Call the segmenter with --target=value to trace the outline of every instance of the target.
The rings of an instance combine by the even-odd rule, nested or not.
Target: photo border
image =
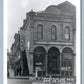
[[[84,0],[81,0],[81,50],[82,48],[81,55],[81,62],[82,60],[81,65],[81,84],[84,84],[84,64],[83,66],[84,62]]]
[[[0,84],[3,84],[3,0],[0,0]]]
[[[3,60],[2,60],[3,59],[3,38],[2,38],[3,37],[3,34],[4,32],[3,32],[3,0],[0,0],[0,6],[1,6],[2,10],[1,10],[1,13],[0,13],[1,15],[0,16],[1,18],[0,18],[0,21],[1,21],[1,30],[0,30],[0,33],[1,35],[0,35],[0,38],[1,38],[1,44],[0,43],[1,51],[0,52],[1,56],[0,56],[0,61],[1,63],[0,64],[1,71],[0,71],[0,76],[2,76],[0,79],[0,83],[3,84],[2,79],[3,78],[3,72],[4,72],[4,76],[6,76],[5,72],[4,72],[5,70],[3,70],[3,66],[4,66],[4,64],[2,64],[3,63]],[[80,74],[82,74],[81,77],[80,77],[81,79],[80,80],[82,80],[81,82],[82,82],[82,84],[84,84],[83,76],[84,77],[84,72],[83,71],[84,71],[83,63],[84,63],[83,61],[84,57],[83,57],[83,54],[84,54],[83,50],[84,48],[83,47],[84,46],[83,42],[84,42],[84,39],[83,36],[84,34],[83,33],[84,33],[83,25],[84,26],[83,22],[84,22],[83,18],[84,16],[83,15],[84,15],[84,11],[83,8],[84,8],[83,3],[84,3],[84,0],[80,0],[80,3],[81,3],[81,1],[82,1],[82,4],[79,5],[82,5],[82,8],[81,8],[81,6],[80,6],[80,11],[82,9],[82,16],[81,17],[82,17],[82,19],[80,17],[81,21],[80,22],[82,21],[82,23],[80,23],[80,27],[82,32],[79,33],[82,33],[82,36],[80,37],[80,40],[82,39],[82,41],[79,41],[82,42],[81,45],[83,46],[80,48],[80,52],[83,52],[80,54],[81,57],[79,58],[82,59],[80,60],[80,63],[82,63],[82,64],[79,65],[82,66],[82,69],[80,71],[82,70],[82,73],[80,72]],[[81,12],[80,12],[80,15],[81,15]],[[5,55],[4,55],[4,58],[5,58]],[[5,2],[6,0],[4,0]],[[5,32],[6,30],[4,30]],[[82,28],[81,27],[82,26]],[[81,50],[82,49],[82,51]],[[82,54],[82,56],[81,55]],[[8,61],[6,60],[6,61]],[[78,70],[76,69],[76,70]],[[82,25],[81,25],[82,24]],[[6,53],[5,53],[6,54]],[[81,62],[82,61],[82,62]],[[5,63],[5,62],[4,63]],[[6,68],[5,68],[6,69]],[[6,78],[6,77],[5,77]],[[81,77],[82,77],[82,78]]]

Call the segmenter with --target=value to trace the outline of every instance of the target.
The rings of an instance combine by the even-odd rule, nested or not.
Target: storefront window
[[[72,76],[72,75],[73,70],[72,72],[73,68],[72,70],[73,63],[73,56],[72,58],[73,54],[72,56],[73,52],[72,49],[68,47],[67,47],[63,49],[62,54],[62,76]]]

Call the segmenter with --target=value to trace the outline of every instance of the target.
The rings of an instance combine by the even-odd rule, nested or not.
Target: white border
[[[76,10],[77,8],[76,13],[77,11],[76,16],[76,55],[77,53],[76,58],[76,81],[77,83],[75,84],[81,84],[81,27],[80,23],[81,25],[80,20],[80,14],[81,16],[80,11],[80,0],[77,1],[77,5]]]
[[[3,84],[7,84],[7,0],[3,0],[3,10],[4,8],[3,13],[4,17],[3,18],[3,25],[4,23],[3,28],[3,44],[4,42],[3,49],[3,53],[4,51],[3,56]]]
[[[81,45],[81,37],[80,39],[81,35],[81,32],[80,34],[81,29],[80,20],[80,0],[77,0],[77,5],[76,10],[77,8],[77,12],[76,15],[77,13],[76,19],[77,23],[76,21],[76,31],[77,29],[76,34],[76,76],[77,74],[76,79],[76,84],[81,84],[81,47],[80,49]],[[4,0],[3,4],[4,3],[3,7],[4,5],[3,9],[4,7],[4,18],[3,22],[4,20],[3,24],[4,23],[3,27],[4,25],[4,30],[3,34],[4,38],[3,37],[4,41],[3,40],[4,44],[4,46],[3,49],[4,47],[3,53],[4,51],[3,55],[4,53],[4,58],[3,56],[4,60],[3,63],[4,61],[3,66],[3,71],[4,69],[3,73],[4,71],[3,75],[4,79],[3,77],[3,83],[6,84],[7,84],[7,0]]]

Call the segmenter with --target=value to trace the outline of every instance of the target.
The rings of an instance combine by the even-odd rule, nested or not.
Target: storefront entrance
[[[33,54],[34,58],[34,71],[38,71],[38,76],[44,76],[45,74],[45,67],[46,67],[45,63],[46,57],[45,56],[46,52],[44,48],[39,46],[40,47],[36,47],[34,50],[34,56]]]
[[[48,74],[51,74],[55,76],[60,75],[60,53],[58,48],[54,47],[53,47],[49,49],[48,54]]]
[[[62,54],[62,76],[69,76],[67,77],[72,76],[73,72],[72,73],[73,69],[73,66],[72,68],[73,64],[73,52],[71,48],[67,47],[63,49]]]

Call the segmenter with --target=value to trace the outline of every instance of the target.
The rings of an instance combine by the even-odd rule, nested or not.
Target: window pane
[[[70,38],[70,29],[67,25],[67,27],[65,27],[65,39],[69,40]]]
[[[69,39],[69,34],[65,34],[65,39]]]
[[[69,33],[69,28],[67,26],[65,29],[65,33]]]
[[[41,33],[38,33],[38,39],[42,39],[42,37]]]
[[[38,28],[38,32],[42,32],[42,27],[40,25]]]
[[[42,39],[43,37],[43,26],[42,25],[38,25],[37,30],[37,37],[38,39]]]
[[[54,41],[56,38],[56,26],[52,26],[51,29],[51,37]]]
[[[54,27],[52,27],[52,33],[54,33],[55,35],[56,29],[55,27]]]

